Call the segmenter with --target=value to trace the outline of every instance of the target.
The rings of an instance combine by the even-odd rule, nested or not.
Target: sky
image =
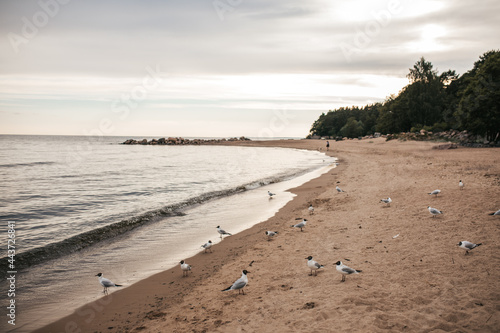
[[[0,134],[6,134],[186,137],[306,137],[314,121],[322,114],[340,107],[365,105],[383,101],[392,94],[396,94],[409,83],[406,77],[411,67],[423,56],[440,72],[452,69],[463,75],[484,52],[500,48],[500,0],[383,0],[272,0],[108,0],[7,0],[0,0]]]

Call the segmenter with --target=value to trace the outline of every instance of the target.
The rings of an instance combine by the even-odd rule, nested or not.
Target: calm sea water
[[[318,152],[288,149],[214,146],[132,146],[119,144],[128,138],[118,137],[95,138],[59,136],[0,136],[0,213],[2,224],[0,228],[2,257],[6,257],[7,221],[14,221],[16,232],[17,279],[18,331],[26,331],[54,319],[54,309],[60,309],[62,301],[66,312],[57,312],[57,317],[67,314],[79,306],[101,296],[101,291],[94,277],[97,272],[105,271],[107,276],[126,285],[174,265],[182,258],[195,254],[208,236],[217,243],[215,227],[219,224],[232,233],[243,230],[270,217],[294,196],[284,190],[314,177],[309,172],[330,165],[334,160]],[[279,193],[274,200],[267,199],[268,188]],[[77,292],[70,286],[76,283],[80,286]]]

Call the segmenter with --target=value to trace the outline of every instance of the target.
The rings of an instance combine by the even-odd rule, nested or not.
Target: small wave
[[[283,181],[296,177],[311,171],[312,169],[285,174],[278,175],[274,177],[262,179],[230,189],[215,191],[202,194],[184,201],[142,214],[138,216],[127,219],[79,234],[63,240],[16,254],[16,266],[19,270],[51,260],[56,259],[71,253],[76,252],[100,242],[116,237],[151,222],[158,221],[161,217],[178,216],[186,215],[183,211],[193,206],[199,205],[213,199],[222,198],[249,190],[253,190],[266,185]],[[4,257],[0,259],[0,266],[7,267],[9,257]]]
[[[20,167],[29,166],[27,167],[42,165],[52,165],[57,163],[55,162],[48,161],[46,162],[38,162],[22,163],[4,164],[0,164],[0,168],[9,168]]]

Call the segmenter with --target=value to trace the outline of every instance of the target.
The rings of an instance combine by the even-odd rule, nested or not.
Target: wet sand
[[[214,247],[212,253],[200,253],[185,261],[194,267],[187,277],[183,277],[179,267],[162,272],[124,289],[113,289],[109,294],[36,332],[318,332],[498,332],[500,325],[500,217],[487,214],[500,209],[500,148],[478,149],[463,148],[447,150],[431,149],[438,144],[427,142],[388,142],[380,138],[371,140],[330,141],[328,154],[339,158],[339,166],[325,174],[291,191],[298,195],[270,219],[240,233],[228,237]],[[240,145],[274,146],[325,150],[326,142],[318,140],[283,140],[236,143]],[[239,295],[237,291],[220,292],[239,278],[243,269],[250,271],[246,295]],[[334,266],[338,259],[363,273],[347,276],[344,283]],[[310,276],[305,257],[310,256],[325,266],[314,276]],[[483,244],[467,255],[456,245],[462,239]],[[301,216],[309,220],[303,232],[290,226]],[[434,217],[427,211],[427,205],[442,210],[444,214]],[[267,241],[265,230],[280,231],[275,239]],[[389,207],[379,200],[389,196],[394,200]],[[436,188],[442,191],[436,198],[427,194]],[[309,215],[308,204],[315,206],[314,214]],[[339,193],[334,189],[338,185],[346,192]],[[458,185],[460,179],[466,186],[461,190]]]

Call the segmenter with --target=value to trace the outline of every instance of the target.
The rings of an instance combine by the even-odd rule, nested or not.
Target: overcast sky
[[[380,102],[406,85],[408,69],[423,55],[440,72],[453,69],[462,74],[473,67],[473,63],[486,51],[500,48],[500,0],[446,0],[440,1],[418,0],[342,0],[157,0],[130,1],[124,0],[42,0],[36,1],[0,0],[0,134],[25,134],[226,137],[232,136],[263,137],[304,137],[320,114],[339,107]]]

